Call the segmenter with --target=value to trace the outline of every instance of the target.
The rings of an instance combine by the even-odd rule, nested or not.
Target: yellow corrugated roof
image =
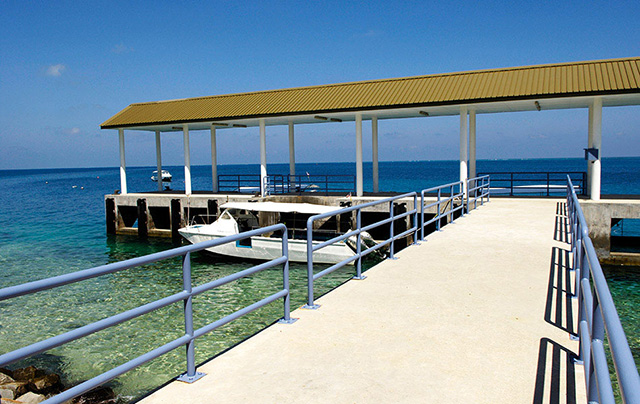
[[[248,118],[295,115],[349,111],[363,111],[375,109],[447,105],[540,98],[636,93],[640,92],[640,57],[630,58],[508,68],[367,81],[214,96],[165,101],[132,104],[100,125],[103,129],[136,126]]]

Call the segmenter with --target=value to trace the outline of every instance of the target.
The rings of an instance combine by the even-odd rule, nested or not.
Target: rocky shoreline
[[[66,386],[62,383],[59,375],[54,373],[48,373],[44,370],[32,366],[13,370],[0,368],[0,404],[37,404],[64,391],[74,386]],[[119,401],[111,388],[102,386],[90,391],[67,402],[66,404],[117,404]]]

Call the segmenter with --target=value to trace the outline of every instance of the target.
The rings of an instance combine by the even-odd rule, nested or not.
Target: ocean
[[[75,271],[172,248],[170,240],[156,239],[141,243],[136,237],[106,236],[103,197],[120,187],[118,168],[85,168],[78,169],[0,170],[0,288]],[[0,353],[4,353],[48,337],[56,335],[180,290],[182,284],[179,260],[173,260],[105,276],[58,289],[0,303]],[[67,383],[79,383],[181,335],[183,328],[181,305],[173,305],[166,308],[23,361],[13,367],[35,364],[62,374]],[[279,270],[267,270],[257,276],[246,278],[196,298],[194,302],[196,328],[274,292],[281,275]],[[392,192],[415,191],[458,180],[458,161],[380,162],[380,190]],[[637,362],[640,360],[640,268],[605,267],[606,273]],[[221,328],[196,342],[196,362],[201,362],[239,342],[277,320],[282,314],[281,304],[272,304]],[[184,349],[178,349],[110,383],[119,395],[126,399],[138,397],[185,370]],[[602,164],[602,194],[640,195],[640,157],[630,158],[604,158]],[[585,171],[587,163],[581,159],[478,160],[478,172],[507,171]],[[213,261],[209,256],[196,254],[193,258],[193,279],[195,284],[227,275],[248,266],[236,261]],[[354,163],[296,164],[297,173],[316,175],[356,174]],[[154,167],[128,167],[128,191],[154,191],[157,185],[149,180]],[[291,264],[292,308],[303,304],[306,296],[306,265]],[[346,281],[353,275],[349,268],[335,272],[319,281],[317,294],[324,293]],[[211,189],[210,166],[192,166],[192,184],[194,191]],[[259,165],[224,165],[219,167],[219,174],[259,174]],[[183,189],[184,177],[183,167],[169,166],[175,189]],[[269,174],[288,174],[288,164],[268,165]],[[365,191],[371,190],[371,163],[365,164]]]

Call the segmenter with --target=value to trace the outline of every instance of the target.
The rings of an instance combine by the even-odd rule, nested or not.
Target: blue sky
[[[36,2],[6,0],[0,3],[0,169],[21,168],[115,166],[119,163],[116,131],[98,129],[101,123],[131,103],[331,83],[535,64],[640,56],[640,1],[594,2],[554,2],[508,1],[458,2],[454,1],[306,2],[273,1],[249,2],[184,2],[76,1]],[[478,158],[579,157],[586,146],[587,110],[478,115]],[[380,121],[380,160],[457,159],[458,153],[458,117]],[[296,128],[297,162],[354,161],[355,157],[354,123],[323,125],[301,125]],[[640,107],[605,108],[603,115],[603,156],[640,156]],[[218,143],[220,164],[259,162],[258,128],[219,131]],[[154,137],[147,133],[127,132],[127,164],[134,165],[155,165]],[[288,162],[287,127],[269,127],[267,132],[268,162]],[[167,165],[182,164],[181,135],[163,135],[163,161]],[[192,164],[209,164],[208,133],[192,133]],[[370,160],[370,140],[365,123],[365,160]]]

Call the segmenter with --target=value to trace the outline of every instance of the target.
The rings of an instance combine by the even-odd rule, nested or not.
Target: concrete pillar
[[[468,177],[467,167],[468,149],[468,122],[467,113],[468,115],[467,107],[461,107],[460,110],[460,173],[459,180],[464,182]],[[462,186],[466,195],[466,184]]]
[[[587,148],[593,148],[593,106],[591,103],[588,108],[588,137]],[[592,175],[592,170],[593,166],[590,161],[587,161],[587,184],[585,184],[586,191],[589,196],[591,191]]]
[[[602,154],[601,150],[602,142],[602,98],[595,98],[589,110],[590,114],[591,131],[590,132],[590,141],[591,145],[589,147],[597,150],[598,156],[594,161],[589,162],[591,169],[591,180],[589,184],[590,196],[590,200],[600,200],[601,186],[601,162]]]
[[[356,119],[356,196],[363,196],[363,154],[362,131],[362,115],[358,112],[355,117]]]
[[[371,121],[372,131],[372,164],[373,186],[373,192],[375,193],[379,192],[379,178],[378,155],[378,124],[377,117],[372,117]]]
[[[291,178],[292,182],[295,175],[295,153],[294,130],[294,126],[293,122],[289,122],[288,126],[289,132],[288,130],[289,140],[289,166]]]
[[[266,196],[265,181],[267,177],[266,137],[266,131],[265,122],[264,118],[259,120],[260,142],[260,184],[261,196]]]
[[[163,191],[162,172],[161,148],[161,138],[160,131],[155,131],[156,149],[157,171],[157,179],[158,191]]]
[[[124,129],[118,129],[119,137],[119,142],[120,164],[120,180],[121,184],[120,191],[121,194],[127,194],[127,184],[126,171],[125,152]]]
[[[469,113],[469,178],[476,178],[476,114],[475,110],[470,110]]]
[[[191,186],[191,181],[190,158],[190,153],[189,132],[188,125],[185,124],[183,127],[183,134],[184,156],[184,162],[185,184],[185,195],[191,195],[192,191]]]
[[[217,146],[216,133],[216,129],[215,125],[211,125],[211,160],[212,182],[212,192],[217,194],[218,190],[218,184],[217,163]]]

